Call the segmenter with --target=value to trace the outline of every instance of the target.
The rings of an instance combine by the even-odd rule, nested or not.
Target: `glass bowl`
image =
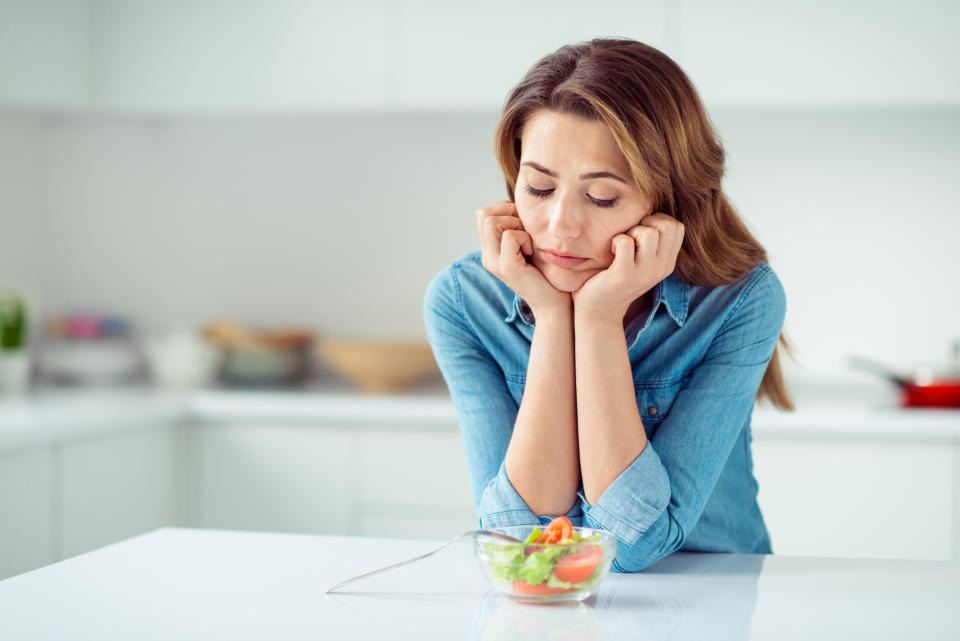
[[[531,525],[501,528],[492,528],[486,531],[517,539],[512,540],[480,532],[474,536],[474,551],[486,579],[499,594],[516,601],[540,603],[582,601],[594,593],[608,573],[616,551],[617,537],[609,531],[583,527],[573,527],[577,542],[545,543],[525,542],[537,538],[530,536],[534,529]]]

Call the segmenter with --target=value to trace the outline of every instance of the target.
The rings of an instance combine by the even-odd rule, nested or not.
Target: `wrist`
[[[620,332],[623,328],[623,315],[616,312],[612,314],[602,314],[595,310],[584,310],[574,307],[573,314],[575,327],[588,330],[593,329],[603,330],[613,328]]]
[[[537,322],[557,320],[567,323],[571,321],[573,314],[573,308],[572,299],[569,294],[564,294],[564,296],[554,301],[529,306]]]

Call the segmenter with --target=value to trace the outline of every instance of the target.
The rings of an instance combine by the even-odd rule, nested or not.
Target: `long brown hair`
[[[653,200],[655,211],[666,213],[684,224],[685,232],[674,273],[688,284],[713,287],[736,281],[768,257],[764,248],[751,234],[720,188],[725,154],[691,81],[671,58],[651,46],[631,40],[599,39],[588,42],[565,46],[538,61],[512,91],[505,104],[495,135],[495,151],[506,180],[509,197],[513,201],[521,154],[520,144],[522,128],[529,115],[542,108],[605,122],[629,164],[637,186]],[[775,407],[786,410],[795,409],[781,373],[779,354],[781,346],[789,354],[791,346],[782,332],[759,388],[757,398],[768,398]]]

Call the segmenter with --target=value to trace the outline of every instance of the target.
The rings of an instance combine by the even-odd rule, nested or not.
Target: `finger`
[[[678,254],[682,241],[684,233],[684,228],[682,224],[674,220],[664,223],[662,227],[658,227],[661,232],[661,243],[658,251],[657,256],[666,260],[674,260]]]
[[[502,260],[506,258],[509,263],[513,265],[526,262],[523,256],[524,253],[523,248],[531,244],[531,237],[527,232],[520,230],[507,230],[502,233],[501,242],[500,255]]]
[[[658,212],[647,216],[640,221],[640,225],[649,228],[656,229],[659,235],[659,239],[658,248],[656,254],[659,257],[669,257],[674,256],[679,249],[679,245],[677,239],[677,235],[682,235],[682,224],[674,218],[668,215]]]
[[[628,266],[633,266],[635,261],[636,243],[634,238],[627,234],[616,234],[611,241],[611,250],[614,255],[613,267],[619,266],[624,268]]]
[[[655,228],[638,225],[628,230],[628,234],[636,244],[636,252],[635,259],[638,264],[649,260],[656,257],[660,243],[660,236],[659,231]]]
[[[685,228],[683,224],[679,222],[676,223],[678,227],[672,237],[672,242],[670,248],[670,255],[675,258],[678,255],[681,248],[685,232]]]
[[[478,227],[478,233],[482,234],[482,227],[486,219],[490,217],[501,216],[518,216],[517,209],[515,203],[508,201],[499,201],[490,205],[476,209],[475,215]]]
[[[653,212],[643,217],[639,222],[640,225],[644,225],[651,226],[658,223],[664,223],[677,222],[676,218],[661,212]]]
[[[481,230],[482,246],[484,250],[490,252],[490,257],[495,257],[499,255],[502,235],[505,230],[514,229],[522,229],[522,224],[519,218],[508,216],[489,216],[484,219]]]

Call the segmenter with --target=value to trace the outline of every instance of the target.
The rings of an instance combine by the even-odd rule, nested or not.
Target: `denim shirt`
[[[619,538],[613,571],[635,572],[678,550],[771,554],[771,543],[756,498],[758,487],[752,469],[750,422],[756,394],[781,332],[786,306],[784,290],[772,268],[762,262],[734,283],[715,287],[691,286],[672,274],[655,286],[652,308],[640,314],[624,328],[637,405],[649,443],[591,506],[580,488],[579,498],[567,515],[575,525],[609,530]],[[534,515],[513,487],[505,472],[504,460],[522,398],[535,320],[527,303],[483,267],[479,250],[463,257],[433,278],[424,298],[424,316],[429,341],[454,403],[466,452],[475,509],[482,528],[547,524],[555,515]]]

